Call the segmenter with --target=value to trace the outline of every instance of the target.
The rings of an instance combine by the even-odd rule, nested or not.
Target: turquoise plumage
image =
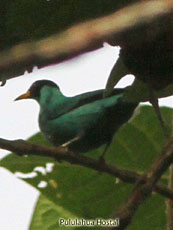
[[[122,98],[124,89],[115,89],[111,96],[107,98],[103,98],[103,90],[99,90],[82,94],[72,97],[65,97],[61,92],[58,86],[53,82],[46,80],[42,80],[40,81],[36,81],[30,88],[26,94],[24,94],[16,99],[17,100],[28,98],[33,98],[40,104],[39,122],[40,130],[47,139],[56,146],[59,146],[65,143],[69,142],[68,148],[75,152],[80,153],[87,152],[102,145],[111,143],[114,133],[125,123],[129,120],[138,104],[124,102]]]

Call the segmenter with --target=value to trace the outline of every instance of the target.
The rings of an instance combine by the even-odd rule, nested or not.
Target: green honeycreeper
[[[43,134],[53,145],[58,146],[68,143],[69,150],[79,153],[87,152],[104,144],[108,146],[111,142],[115,132],[125,123],[129,120],[138,104],[125,102],[122,98],[124,89],[115,89],[109,97],[103,99],[103,94],[104,90],[98,90],[81,94],[73,97],[67,97],[62,94],[58,86],[54,82],[46,80],[40,80],[33,83],[27,92],[15,99],[17,100],[29,98],[35,99],[40,104],[39,123],[40,129]]]

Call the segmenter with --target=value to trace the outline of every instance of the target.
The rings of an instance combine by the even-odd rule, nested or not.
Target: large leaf
[[[23,179],[28,183],[38,189],[42,194],[37,204],[31,225],[31,230],[40,229],[48,230],[56,228],[61,229],[66,229],[63,227],[58,227],[58,221],[60,217],[67,218],[77,218],[94,219],[98,217],[108,218],[113,213],[124,203],[132,186],[120,182],[116,183],[115,177],[99,173],[90,169],[64,163],[57,163],[48,158],[32,156],[24,157],[18,157],[12,154],[4,158],[1,162],[1,166],[6,168],[12,172],[17,172],[28,173],[36,171],[37,177]],[[122,168],[143,172],[149,167],[160,152],[166,141],[164,137],[159,123],[153,110],[150,106],[145,106],[139,108],[135,117],[130,122],[123,126],[115,136],[114,140],[107,154],[107,161]],[[166,227],[165,206],[165,201],[163,197],[155,194],[145,203],[141,206],[132,224],[127,228],[130,230],[146,229],[151,230],[155,229],[162,230]],[[172,110],[169,108],[162,108],[163,116],[169,126],[172,118]],[[39,133],[29,140],[38,143],[47,144]],[[104,148],[100,148],[87,154],[97,158],[102,152]],[[50,161],[54,166],[52,172],[46,169]],[[41,181],[47,182],[45,187],[38,187]],[[44,167],[44,174],[38,171],[38,166]],[[89,229],[97,229],[95,227]]]
[[[37,203],[37,204],[33,217],[32,222],[30,226],[30,230],[39,229],[46,230],[48,229],[53,230],[57,230],[58,224],[58,219],[62,217],[62,216],[67,219],[69,218],[69,216],[74,219],[78,217],[76,216],[74,216],[71,211],[70,213],[69,211],[64,209],[64,208],[57,205],[53,202],[49,200],[45,196],[41,194]],[[76,229],[74,228],[76,227],[72,228],[70,229]]]

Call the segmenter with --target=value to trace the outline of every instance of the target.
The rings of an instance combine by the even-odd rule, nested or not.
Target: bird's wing
[[[43,122],[40,126],[44,135],[48,137],[51,142],[58,146],[59,145],[66,143],[70,140],[74,140],[74,138],[79,138],[78,143],[74,144],[74,151],[81,152],[86,152],[110,141],[115,132],[130,118],[136,106],[132,104],[123,102],[123,100],[121,100],[122,94],[118,93],[120,94],[108,98],[104,98],[101,100],[97,100],[91,103],[88,103],[78,107],[66,113],[61,116],[54,119],[48,120]]]
[[[51,120],[50,122],[52,126],[52,129],[56,129],[61,130],[62,133],[64,129],[68,129],[69,133],[74,131],[74,130],[78,133],[83,130],[87,130],[93,127],[98,125],[96,124],[106,116],[109,111],[109,113],[110,117],[114,112],[118,112],[118,107],[116,108],[115,106],[115,110],[112,111],[111,107],[112,109],[116,104],[118,105],[122,103],[120,102],[119,104],[118,100],[121,96],[122,95],[118,95],[113,97],[102,99],[104,100],[95,101],[92,103],[88,103],[73,109],[69,111],[61,116]]]
[[[94,91],[85,93],[72,97],[66,97],[62,96],[61,99],[58,95],[57,99],[53,98],[52,99],[50,113],[49,119],[55,119],[78,108],[91,103],[95,102],[95,101],[103,99],[103,94],[104,90],[98,90]],[[114,95],[118,95],[124,91],[123,89],[114,89],[114,90],[110,96]]]
[[[77,104],[77,107],[83,106],[83,105],[94,102],[94,101],[99,100],[103,98],[103,94],[104,90],[98,90],[90,92],[89,92],[78,95],[72,98],[77,102],[76,106]],[[117,95],[123,92],[125,90],[123,89],[114,89],[112,93],[109,97],[117,94]]]

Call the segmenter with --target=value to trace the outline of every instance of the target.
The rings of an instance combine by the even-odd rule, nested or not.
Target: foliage
[[[144,10],[144,17],[140,15],[140,8],[138,4],[139,12],[133,12],[129,6],[127,16],[125,11],[119,11],[118,15],[125,19],[126,24],[120,20],[120,34],[114,27],[110,33],[106,34],[105,17],[96,27],[103,26],[105,33],[99,38],[99,31],[89,31],[88,37],[84,36],[83,45],[75,37],[79,38],[78,33],[70,33],[75,31],[78,26],[66,31],[66,29],[75,24],[107,15],[131,3],[141,1],[133,0],[88,0],[84,1],[80,0],[29,0],[17,0],[9,1],[2,0],[0,12],[0,27],[1,31],[0,42],[0,51],[21,43],[36,41],[36,43],[27,43],[9,51],[1,52],[1,60],[0,67],[1,71],[0,80],[4,81],[21,74],[26,70],[31,71],[33,65],[44,66],[48,64],[58,62],[101,47],[105,41],[113,45],[120,45],[127,56],[123,61],[123,70],[118,77],[116,63],[110,77],[109,92],[120,78],[129,73],[135,74],[141,80],[136,80],[132,86],[128,88],[124,96],[125,101],[145,101],[149,99],[148,85],[141,81],[147,82],[150,69],[150,65],[155,67],[152,73],[154,77],[148,80],[155,82],[152,86],[158,83],[160,91],[155,92],[157,97],[162,97],[172,95],[172,74],[163,61],[167,57],[172,64],[172,52],[165,52],[165,45],[171,51],[172,23],[168,8],[172,9],[173,5],[170,1],[162,5],[163,1],[159,1],[161,11],[154,11],[155,15],[152,21],[152,10],[157,8],[151,6],[157,1],[150,1],[151,5]],[[59,226],[58,219],[62,217],[74,219],[78,218],[93,219],[98,217],[109,218],[124,203],[132,189],[132,185],[126,184],[108,174],[100,173],[90,169],[79,166],[67,164],[66,162],[56,162],[52,158],[33,156],[20,157],[10,153],[1,162],[1,166],[14,173],[19,172],[28,175],[28,178],[22,179],[40,191],[40,196],[35,208],[30,226],[30,230],[41,229],[45,230],[66,229]],[[135,171],[142,174],[147,170],[160,153],[166,141],[152,108],[148,106],[142,106],[135,117],[120,129],[116,135],[106,157],[106,161],[113,165],[126,169]],[[156,230],[166,229],[165,198],[157,194],[152,194],[148,200],[141,205],[128,230]],[[169,129],[172,122],[172,110],[168,108],[162,108],[162,113]],[[30,142],[45,145],[50,145],[39,132],[30,138]],[[103,151],[103,147],[86,154],[97,159]],[[159,78],[155,78],[159,66],[168,72]],[[168,184],[168,172],[161,177],[161,183]],[[48,38],[45,46],[44,38],[56,33],[55,37]],[[163,48],[158,53],[154,51],[158,46]],[[36,172],[36,176],[29,177],[31,172]],[[81,31],[89,25],[85,23],[85,27],[80,27]],[[133,23],[131,28],[126,19]],[[160,17],[165,10],[165,17]],[[156,45],[157,38],[161,45]],[[92,21],[91,29],[96,23]],[[110,23],[111,14],[107,24],[108,26]],[[146,69],[147,75],[142,76]],[[148,64],[148,54],[151,58]],[[40,186],[42,181],[46,186]],[[78,43],[79,50],[75,49]],[[72,35],[74,40],[68,38]],[[52,165],[52,170],[47,169]],[[137,56],[133,55],[137,50]],[[141,66],[137,65],[139,60]],[[77,228],[71,226],[72,230]],[[150,17],[146,17],[148,12]],[[58,45],[54,42],[58,40]],[[55,44],[57,50],[53,48]],[[146,55],[144,60],[144,52]],[[122,57],[120,54],[120,62]]]
[[[73,219],[78,218],[93,219],[98,217],[109,218],[111,214],[123,204],[133,186],[124,183],[109,175],[99,173],[90,169],[65,163],[58,163],[49,158],[30,156],[23,158],[10,154],[1,161],[1,166],[6,168],[12,172],[30,173],[34,171],[38,173],[36,177],[24,179],[24,181],[30,184],[40,190],[41,194],[36,206],[31,225],[31,230],[38,229],[56,229],[58,225],[58,219],[63,217],[66,219],[71,218]],[[134,118],[128,123],[122,127],[116,135],[112,144],[107,154],[107,161],[122,168],[136,171],[142,173],[148,168],[160,152],[165,143],[165,139],[155,114],[150,106],[143,106],[138,109]],[[149,200],[141,206],[133,222],[128,229],[131,230],[139,229],[160,230],[164,229],[166,225],[165,208],[165,199],[158,194],[154,194]],[[162,111],[164,118],[169,125],[172,118],[172,110],[168,108],[164,107]],[[48,144],[40,133],[33,136],[30,141],[37,143]],[[46,172],[48,162],[54,164],[52,172],[40,173],[37,167],[42,166]],[[96,158],[103,152],[103,147],[102,147],[87,154]],[[45,181],[47,185],[43,188],[39,188],[40,181]],[[166,174],[162,182],[167,183]],[[68,229],[76,229],[72,227]],[[63,227],[58,229],[64,229]]]

